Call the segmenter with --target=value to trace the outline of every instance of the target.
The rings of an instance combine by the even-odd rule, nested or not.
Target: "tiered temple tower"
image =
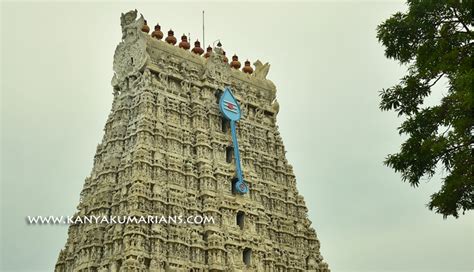
[[[270,67],[257,61],[255,71],[242,71],[227,63],[222,48],[217,47],[206,57],[201,56],[201,49],[191,51],[161,40],[142,31],[144,23],[143,17],[137,18],[137,10],[121,15],[122,40],[116,49],[113,66],[115,74],[112,80],[114,97],[111,112],[106,123],[102,142],[98,145],[91,174],[85,181],[76,215],[131,216],[204,214],[215,218],[215,224],[186,225],[178,224],[78,224],[69,226],[67,243],[59,255],[55,271],[112,271],[310,271],[329,272],[328,266],[320,254],[320,244],[309,219],[303,197],[297,193],[295,174],[285,158],[285,150],[275,122],[279,107],[276,98],[276,87],[266,76]],[[242,117],[236,126],[244,178],[250,190],[244,194],[237,193],[231,188],[236,171],[232,154],[232,139],[228,126],[219,109],[219,99],[225,86],[230,88],[241,106]]]

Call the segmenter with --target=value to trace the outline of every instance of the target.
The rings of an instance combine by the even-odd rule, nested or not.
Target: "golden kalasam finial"
[[[244,64],[244,67],[242,69],[243,72],[248,74],[252,74],[253,73],[253,69],[250,65],[250,61],[248,60],[246,60]]]
[[[227,65],[228,61],[228,58],[226,56],[226,52],[223,50],[222,52],[224,57],[223,58],[224,63],[226,63]]]
[[[148,25],[147,24],[147,20],[144,20],[144,24],[141,29],[143,32],[148,33],[149,33],[150,29]]]
[[[239,69],[241,67],[241,63],[239,62],[238,57],[235,53],[232,58],[232,61],[230,62],[230,66],[235,69]]]
[[[181,42],[179,43],[179,47],[184,49],[186,50],[190,49],[190,45],[188,41],[187,36],[183,34],[181,37]]]
[[[174,36],[174,32],[171,28],[168,32],[168,35],[165,40],[168,43],[174,45],[176,44],[177,40]]]
[[[161,30],[161,26],[157,23],[154,28],[154,30],[151,35],[153,37],[159,40],[161,40],[163,37],[163,32]]]
[[[205,58],[209,58],[212,52],[212,47],[209,45],[207,48],[206,53],[204,55]]]
[[[194,48],[190,51],[198,55],[202,55],[204,53],[204,49],[202,47],[201,49],[200,43],[197,39],[194,44]]]

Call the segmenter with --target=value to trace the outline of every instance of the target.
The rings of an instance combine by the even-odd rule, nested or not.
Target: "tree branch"
[[[450,130],[452,125],[450,123],[449,125],[445,131],[441,134],[441,137],[444,137],[446,133]]]
[[[430,88],[436,84],[445,74],[446,73],[441,73],[435,80],[432,84],[428,85],[428,88]],[[426,85],[428,82],[430,81],[426,82]]]
[[[471,33],[471,32],[468,26],[462,21],[457,12],[456,9],[451,7],[451,9],[453,12],[455,16],[463,26],[470,35]]]

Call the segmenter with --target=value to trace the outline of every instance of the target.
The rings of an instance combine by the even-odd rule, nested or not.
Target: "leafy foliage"
[[[380,94],[381,100],[380,109],[385,111],[392,110],[405,119],[399,129],[399,133],[407,135],[408,139],[402,144],[399,153],[388,155],[384,163],[401,174],[403,180],[416,187],[422,178],[430,178],[438,171],[443,170],[444,175],[442,189],[431,196],[431,200],[428,204],[429,209],[441,214],[445,217],[450,216],[458,217],[460,211],[472,210],[474,205],[474,94],[473,23],[474,4],[472,0],[428,0],[422,1],[408,0],[408,11],[404,13],[398,12],[377,27],[377,38],[385,48],[385,56],[408,66],[408,72],[397,85],[383,90]],[[438,105],[426,106],[425,99],[432,94],[432,87],[443,78],[447,80],[449,86]]]

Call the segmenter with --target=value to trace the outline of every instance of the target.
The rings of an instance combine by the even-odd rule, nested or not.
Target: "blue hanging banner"
[[[234,156],[236,167],[237,177],[237,181],[234,186],[235,191],[241,194],[247,193],[249,189],[243,178],[240,161],[240,157],[237,138],[236,127],[236,123],[241,117],[241,111],[240,106],[235,98],[232,93],[230,87],[225,87],[224,91],[219,101],[219,107],[221,112],[230,122],[231,130],[231,134],[233,142],[234,152]]]

